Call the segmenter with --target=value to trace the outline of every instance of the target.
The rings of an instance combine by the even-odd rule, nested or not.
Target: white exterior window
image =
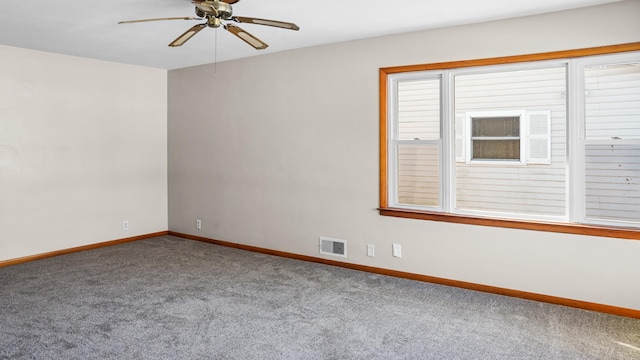
[[[614,225],[640,228],[640,80],[640,52],[624,54],[439,70],[392,73],[387,79],[386,144],[385,174],[386,190],[382,192],[389,207],[503,219],[543,220],[557,222]]]
[[[520,163],[524,163],[524,144],[522,131],[524,128],[523,123],[524,111],[519,111],[515,112],[483,113],[467,113],[466,116],[467,139],[469,139],[466,157],[468,163],[497,162],[502,162],[506,164]]]
[[[534,111],[519,110],[521,111],[509,111],[469,112],[464,115],[465,123],[456,125],[456,133],[465,131],[465,134],[456,140],[456,146],[461,148],[456,148],[456,160],[468,163],[476,163],[495,164],[502,163],[506,165],[525,164],[551,164],[551,112],[542,110]],[[468,139],[468,143],[459,145],[462,139]],[[461,155],[462,145],[467,152]]]

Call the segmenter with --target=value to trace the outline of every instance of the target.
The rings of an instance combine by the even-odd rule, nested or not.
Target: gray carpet
[[[582,359],[640,359],[640,320],[631,319],[530,301],[371,274],[334,267],[259,254],[167,236],[0,268],[0,359]]]

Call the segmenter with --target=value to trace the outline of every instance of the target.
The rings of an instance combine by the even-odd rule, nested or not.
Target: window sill
[[[383,216],[387,216],[403,218],[446,222],[475,225],[540,231],[586,235],[607,237],[634,240],[640,240],[640,229],[636,229],[617,227],[609,227],[579,224],[528,221],[485,218],[461,215],[414,210],[394,208],[378,208],[379,214]]]

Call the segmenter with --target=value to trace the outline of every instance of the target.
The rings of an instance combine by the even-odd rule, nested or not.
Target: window
[[[469,151],[467,156],[469,162],[486,161],[490,161],[523,162],[521,146],[525,142],[521,142],[521,122],[522,114],[504,115],[496,115],[467,113],[467,127],[470,131],[468,136],[470,143],[468,147]]]
[[[587,61],[583,70],[585,86],[584,107],[585,130],[584,143],[579,150],[584,150],[584,179],[585,217],[588,222],[607,223],[625,222],[636,225],[640,220],[640,61],[619,64],[614,57]]]
[[[584,233],[587,229],[607,229],[600,233],[609,236],[619,227],[619,237],[640,238],[640,123],[640,51],[640,42],[625,47],[576,50],[582,57],[571,58],[572,51],[497,59],[492,66],[490,59],[467,62],[467,67],[457,67],[460,63],[450,63],[381,69],[381,214],[406,217],[540,229],[539,224],[548,224],[543,230]]]
[[[440,151],[441,147],[440,136],[441,129],[440,98],[441,79],[437,77],[418,80],[407,79],[398,81],[397,88],[398,99],[397,104],[397,121],[394,125],[394,131],[397,135],[396,144],[393,150],[396,154],[397,172],[397,194],[399,201],[424,206],[438,206],[440,201]]]

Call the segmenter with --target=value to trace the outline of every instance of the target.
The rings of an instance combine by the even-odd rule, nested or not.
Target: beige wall
[[[319,235],[348,240],[349,262],[635,309],[640,309],[640,241],[485,227],[384,217],[377,215],[378,197],[378,73],[380,67],[554,51],[640,41],[640,1],[628,1],[596,7],[517,19],[413,33],[296,50],[222,63],[169,71],[169,230],[317,257]],[[391,243],[402,244],[403,258],[391,257]],[[365,257],[366,244],[375,244],[376,257]],[[195,230],[195,218],[203,219],[203,229]]]
[[[67,248],[166,230],[167,226],[167,126],[167,75],[166,71],[39,52],[4,46],[0,46],[0,261]],[[129,220],[129,231],[123,231],[122,220]]]

